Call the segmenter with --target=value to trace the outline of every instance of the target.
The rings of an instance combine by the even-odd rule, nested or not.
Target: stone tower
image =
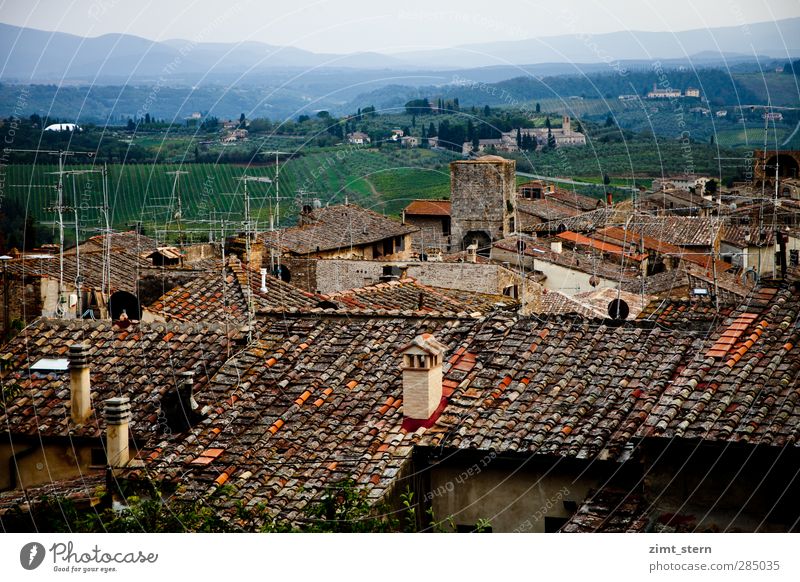
[[[515,230],[514,220],[516,200],[515,179],[515,161],[496,156],[490,155],[471,160],[459,161],[450,163],[451,179],[451,247],[455,250],[462,250],[472,244],[477,244],[479,254],[488,256],[492,242],[508,236]]]

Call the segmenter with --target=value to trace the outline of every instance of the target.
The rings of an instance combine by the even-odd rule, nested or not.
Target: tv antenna
[[[174,176],[171,198],[171,201],[175,201],[175,211],[173,214],[172,218],[176,220],[178,231],[178,245],[181,246],[184,244],[182,227],[182,201],[179,188],[178,189],[179,178],[184,175],[188,175],[189,171],[179,170],[175,170],[171,171],[167,171],[166,174]]]
[[[274,178],[276,202],[275,221],[276,224],[279,228],[280,222],[280,204],[279,181],[280,168],[279,161],[279,155],[291,155],[290,152],[284,152],[276,150],[272,151],[260,152],[266,155],[275,155],[275,178]]]
[[[261,176],[250,176],[245,174],[237,179],[243,182],[244,206],[245,255],[248,265],[245,270],[246,282],[247,283],[245,291],[248,308],[248,343],[252,341],[252,333],[254,314],[254,309],[251,276],[251,239],[253,230],[252,225],[250,209],[250,199],[248,189],[248,182],[274,183],[270,178]]]

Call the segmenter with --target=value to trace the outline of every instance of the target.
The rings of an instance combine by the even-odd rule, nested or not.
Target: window
[[[107,464],[107,459],[105,450],[101,448],[92,448],[91,450],[90,467],[105,467]]]

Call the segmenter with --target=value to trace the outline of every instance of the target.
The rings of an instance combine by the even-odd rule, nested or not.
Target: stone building
[[[488,256],[492,242],[506,237],[515,230],[514,214],[516,201],[515,178],[515,162],[498,156],[484,156],[474,160],[458,161],[450,163],[451,179],[451,239],[453,248],[462,250],[473,244],[477,244],[480,254]]]

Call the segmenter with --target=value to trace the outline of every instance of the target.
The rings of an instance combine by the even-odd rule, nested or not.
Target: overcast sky
[[[236,42],[249,40],[278,45],[289,45],[313,51],[342,53],[364,51],[391,52],[575,33],[595,34],[625,30],[675,31],[722,26],[741,26],[750,23],[800,16],[800,0],[458,0],[198,0],[182,2],[167,0],[0,0],[0,21],[10,24],[95,37],[107,33],[127,33],[155,40],[196,39],[201,31],[203,41]]]

